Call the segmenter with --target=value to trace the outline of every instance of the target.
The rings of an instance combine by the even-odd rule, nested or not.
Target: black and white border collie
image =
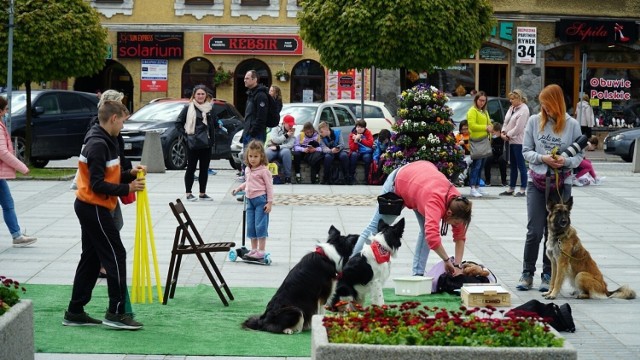
[[[324,307],[333,293],[339,274],[351,255],[359,236],[353,235],[341,236],[340,232],[332,225],[330,228],[327,242],[316,245],[315,251],[307,254],[292,268],[268,304],[263,315],[250,317],[242,323],[243,328],[278,333],[292,334],[309,329],[312,316],[316,314],[324,313]]]
[[[378,224],[378,233],[370,236],[371,244],[366,244],[360,253],[353,256],[344,267],[342,275],[338,281],[336,290],[329,307],[334,310],[341,310],[335,306],[339,302],[347,302],[349,309],[351,301],[362,305],[367,293],[371,293],[371,304],[378,305],[384,305],[383,286],[390,274],[390,258],[396,256],[397,251],[400,247],[406,221],[402,217],[395,225],[389,225],[381,219]]]

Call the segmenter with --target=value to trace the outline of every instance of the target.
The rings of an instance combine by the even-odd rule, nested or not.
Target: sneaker
[[[303,180],[302,179],[301,174],[297,174],[295,175],[296,183],[301,184]]]
[[[105,315],[105,319],[101,322],[105,325],[113,328],[131,330],[137,330],[143,327],[143,324],[136,321],[129,315],[125,314],[114,314],[107,311]]]
[[[91,317],[85,312],[78,314],[71,313],[66,310],[64,316],[62,323],[65,326],[94,326],[102,324],[102,321]]]
[[[547,274],[543,273],[541,276],[541,283],[538,290],[541,292],[545,292],[549,291],[550,283],[551,278],[549,274]]]
[[[245,182],[245,177],[242,175],[241,175],[237,177],[237,181],[241,183]]]
[[[504,191],[499,194],[499,196],[514,196],[514,191]]]
[[[519,283],[516,287],[517,290],[524,291],[531,289],[533,281],[533,277],[531,273],[527,272],[524,272],[521,277],[519,281]]]
[[[289,177],[285,177],[284,182],[284,184],[291,184],[291,178]]]
[[[244,257],[253,257],[256,253],[259,250],[255,249],[250,250],[247,254],[246,253]]]
[[[475,198],[482,197],[482,195],[479,191],[474,188],[472,188],[470,192],[470,196],[473,197],[477,197]]]
[[[518,192],[514,194],[514,197],[524,197],[526,196],[525,192]]]
[[[186,200],[191,201],[197,201],[197,199],[193,194],[189,194],[186,196]]]
[[[13,247],[25,247],[30,245],[36,242],[38,238],[34,237],[25,235],[27,234],[23,234],[13,239]]]
[[[481,195],[486,196],[484,195],[489,195],[489,192],[486,190],[482,188],[478,188],[477,190]]]
[[[213,198],[210,197],[206,194],[203,194],[199,195],[199,200],[202,201],[213,201]]]
[[[209,169],[208,171],[208,175],[216,175],[217,173],[217,171],[213,169]]]
[[[256,252],[250,257],[256,260],[260,260],[264,259],[265,253],[264,251],[256,250]]]

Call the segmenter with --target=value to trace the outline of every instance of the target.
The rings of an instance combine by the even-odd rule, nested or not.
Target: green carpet
[[[218,356],[310,357],[310,331],[290,336],[256,331],[243,330],[240,325],[249,315],[262,313],[268,301],[275,292],[274,288],[231,288],[235,298],[227,308],[223,306],[212,287],[202,285],[194,287],[178,287],[174,298],[165,305],[155,302],[151,304],[132,304],[137,319],[144,324],[144,329],[135,332],[109,329],[103,326],[91,327],[63,327],[61,322],[71,294],[71,286],[25,284],[28,292],[22,297],[33,300],[34,305],[36,353],[85,353],[148,354]],[[460,304],[460,297],[444,294],[427,295],[416,297],[402,297],[394,295],[393,289],[385,289],[386,303],[397,303],[416,300],[428,305],[456,309]],[[93,293],[93,298],[85,310],[94,317],[102,318],[108,302],[106,286],[97,286]]]

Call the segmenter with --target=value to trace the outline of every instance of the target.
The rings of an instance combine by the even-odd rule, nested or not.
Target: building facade
[[[109,32],[110,55],[102,72],[90,78],[78,78],[67,87],[79,90],[92,91],[114,87],[126,93],[130,108],[135,110],[154,98],[188,96],[193,86],[201,83],[209,86],[216,97],[230,101],[242,112],[246,101],[243,79],[246,70],[256,69],[263,84],[281,86],[285,102],[322,101],[344,92],[341,86],[360,87],[359,73],[333,74],[319,62],[319,54],[306,46],[300,37],[296,17],[301,8],[298,0],[91,0],[91,5],[97,10]],[[537,112],[537,95],[546,84],[557,83],[566,91],[568,109],[575,106],[581,91],[589,95],[595,112],[605,120],[624,117],[624,108],[640,98],[640,45],[638,38],[640,3],[634,0],[618,1],[614,7],[607,2],[590,0],[553,2],[492,0],[497,27],[477,52],[449,67],[428,73],[420,69],[372,70],[365,74],[367,98],[383,101],[395,112],[397,96],[401,90],[420,82],[427,82],[453,94],[462,88],[467,94],[474,90],[484,90],[488,95],[505,97],[512,89],[520,88],[528,95],[532,109]],[[281,79],[275,74],[282,71],[288,73]],[[231,73],[227,81],[223,73]]]

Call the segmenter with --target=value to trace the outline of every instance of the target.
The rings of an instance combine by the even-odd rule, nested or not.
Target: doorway
[[[247,71],[254,70],[258,73],[258,84],[261,84],[269,88],[272,82],[272,74],[267,64],[260,60],[256,59],[250,59],[242,62],[235,68],[234,87],[234,105],[240,113],[244,116],[247,98],[247,89],[244,85],[244,77]]]
[[[507,97],[508,90],[507,89],[507,65],[504,64],[479,63],[479,88],[477,89],[484,91],[488,96]]]

